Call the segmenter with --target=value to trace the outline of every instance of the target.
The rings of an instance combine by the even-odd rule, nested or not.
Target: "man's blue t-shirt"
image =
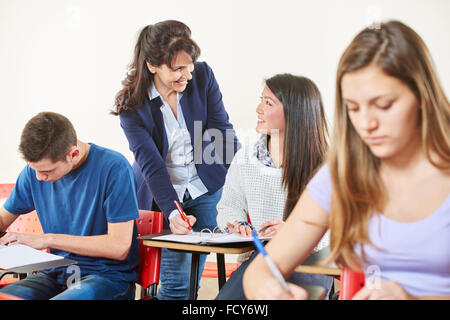
[[[55,182],[47,182],[37,180],[35,171],[27,165],[22,171],[10,196],[4,204],[5,209],[14,214],[21,214],[36,210],[44,233],[66,234],[80,236],[93,236],[107,234],[107,223],[123,222],[133,220],[139,217],[136,194],[136,180],[130,165],[123,155],[115,151],[98,146],[91,143],[90,150],[84,163]],[[123,280],[133,282],[137,280],[137,272],[139,261],[139,246],[136,225],[134,225],[132,244],[127,258],[122,261],[103,258],[89,257],[58,250],[50,249],[51,253],[71,259],[76,260],[81,270],[81,276],[92,274],[100,274],[105,277],[116,280]],[[67,266],[43,271],[56,277],[60,283],[65,284],[66,280],[74,273],[67,273]]]

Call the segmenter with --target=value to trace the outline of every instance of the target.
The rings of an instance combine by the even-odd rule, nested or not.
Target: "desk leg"
[[[188,299],[191,300],[196,300],[197,298],[198,281],[199,273],[199,269],[200,253],[192,253],[191,264],[190,284],[189,289],[189,294]]]
[[[216,255],[217,257],[217,264],[218,276],[218,280],[219,290],[222,288],[226,281],[226,276],[225,263],[224,254],[217,253]]]

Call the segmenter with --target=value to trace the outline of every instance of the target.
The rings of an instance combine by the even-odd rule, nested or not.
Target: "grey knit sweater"
[[[264,223],[270,220],[282,220],[287,191],[282,186],[282,168],[267,167],[258,160],[253,151],[253,147],[246,146],[240,149],[235,155],[229,168],[226,178],[221,199],[217,205],[218,214],[217,219],[218,226],[222,229],[225,227],[227,222],[242,221],[247,221],[246,215],[248,213],[253,226],[258,229]],[[317,251],[329,245],[328,231],[313,251]]]

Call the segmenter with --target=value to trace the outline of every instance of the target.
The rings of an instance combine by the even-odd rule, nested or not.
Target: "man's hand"
[[[7,232],[4,236],[0,238],[0,244],[2,245],[23,244],[34,248],[38,250],[46,249],[48,246],[46,240],[46,234],[27,234],[23,233]]]

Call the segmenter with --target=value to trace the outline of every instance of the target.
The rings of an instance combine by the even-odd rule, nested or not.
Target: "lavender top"
[[[369,222],[368,229],[369,238],[375,246],[364,245],[364,250],[369,264],[362,264],[366,274],[366,284],[370,283],[376,285],[376,279],[397,281],[410,294],[417,296],[437,295],[450,296],[450,193],[441,206],[426,218],[416,222],[400,222],[392,220],[379,213],[373,215]],[[326,164],[317,173],[309,183],[307,189],[316,202],[326,211],[330,212],[332,185],[329,168]],[[356,247],[356,251],[360,256],[360,246]]]

